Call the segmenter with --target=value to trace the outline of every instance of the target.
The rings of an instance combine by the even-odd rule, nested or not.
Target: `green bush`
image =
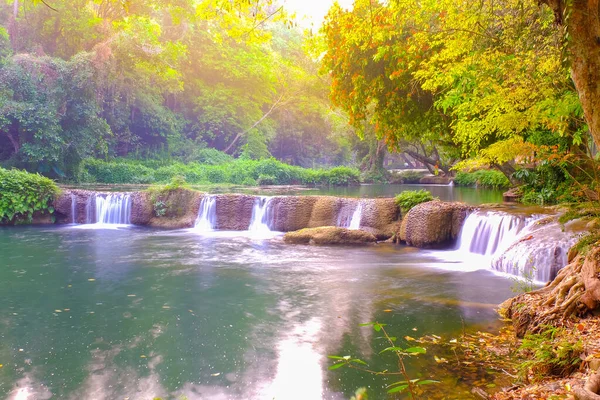
[[[228,154],[225,153],[213,148],[205,148],[194,152],[193,157],[194,161],[202,164],[213,165],[218,165],[227,163],[231,162],[235,159]]]
[[[505,189],[510,187],[510,182],[504,174],[496,170],[480,170],[473,172],[464,172],[458,171],[454,180],[454,184],[460,186],[473,186],[498,189]]]
[[[525,336],[519,350],[524,352],[528,360],[519,365],[519,375],[526,380],[537,381],[544,379],[549,375],[565,376],[578,369],[582,361],[580,357],[583,351],[583,344],[575,335],[571,334],[564,328],[558,327],[546,326],[542,332],[537,334],[529,334]]]
[[[395,198],[395,202],[400,208],[403,214],[405,214],[416,205],[436,199],[429,191],[422,189],[424,190],[412,191],[405,191],[399,194]]]
[[[346,167],[336,167],[328,170],[318,169],[309,169],[288,165],[273,158],[258,160],[238,159],[217,165],[210,165],[195,163],[184,164],[177,162],[166,165],[152,161],[135,161],[123,159],[112,161],[106,161],[91,159],[84,161],[82,170],[80,174],[81,181],[100,183],[166,183],[176,176],[183,176],[185,181],[192,184],[224,183],[250,185],[263,184],[285,185],[294,184],[317,185],[333,185],[340,186],[356,184],[360,183],[360,174],[358,170]]]
[[[23,171],[14,169],[8,170],[0,168],[0,224],[31,222],[34,211],[54,213],[51,203],[52,199],[60,192],[55,182],[38,174],[33,174]]]
[[[360,174],[358,170],[349,167],[339,166],[341,167],[336,167],[329,170],[325,171],[325,176],[328,184],[336,186],[343,186],[359,184],[360,182]]]

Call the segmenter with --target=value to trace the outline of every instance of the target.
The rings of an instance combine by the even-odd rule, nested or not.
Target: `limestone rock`
[[[412,208],[403,219],[400,230],[400,239],[411,246],[422,248],[435,247],[439,247],[449,243],[457,238],[467,214],[472,207],[463,203],[455,202],[444,202],[436,200],[420,204]]]
[[[327,227],[308,228],[293,232],[286,233],[284,237],[284,242],[291,244],[306,244],[329,245],[359,245],[373,243],[377,241],[376,237],[370,233],[360,230],[353,230],[331,226]]]
[[[447,185],[451,182],[451,178],[444,176],[440,176],[428,175],[430,176],[425,176],[420,179],[419,183],[422,184],[432,184]]]
[[[55,210],[54,214],[56,219],[56,223],[73,223],[73,211],[72,213],[73,202],[75,202],[75,222],[81,224],[88,223],[88,211],[91,215],[95,215],[95,203],[91,200],[98,192],[88,190],[75,189],[63,190],[59,196],[54,201],[53,206]]]
[[[136,192],[132,193],[132,200],[131,223],[137,225],[145,225],[155,227],[173,229],[188,228],[193,227],[196,219],[201,199],[203,195],[202,193],[186,189],[177,189],[175,190],[160,192]],[[155,205],[159,200],[165,204],[165,214],[160,216],[156,214]]]
[[[252,211],[257,197],[253,196],[237,194],[224,194],[222,195],[216,195],[216,210],[217,218],[215,230],[227,230],[240,231],[247,230],[250,225],[252,215]],[[195,212],[197,213],[199,205]]]

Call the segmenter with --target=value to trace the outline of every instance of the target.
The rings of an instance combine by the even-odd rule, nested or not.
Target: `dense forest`
[[[401,166],[418,165],[435,174],[453,175],[462,170],[494,169],[505,175],[488,177],[493,186],[521,185],[527,202],[549,203],[589,196],[595,189],[591,174],[580,172],[592,155],[594,146],[571,72],[568,24],[558,25],[552,9],[532,1],[514,0],[469,3],[357,0],[349,10],[334,3],[320,28],[302,31],[286,8],[272,2],[186,1],[129,2],[73,0],[53,2],[15,1],[0,7],[0,161],[4,167],[19,167],[65,181],[86,181],[147,183],[180,174],[192,181],[247,183],[333,183],[327,179],[313,179],[292,171],[288,165],[312,168],[347,166],[361,168],[363,181],[384,181],[390,179],[383,167],[387,153],[396,154]],[[238,161],[271,159],[279,160],[268,167],[254,163],[243,167],[258,169],[247,179],[231,180],[226,171],[202,168],[207,165],[233,165]],[[344,170],[344,182],[357,180],[355,170]],[[474,182],[472,177],[457,182]],[[163,168],[156,177],[152,171]]]

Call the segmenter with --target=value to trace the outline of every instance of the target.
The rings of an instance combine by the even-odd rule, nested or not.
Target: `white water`
[[[501,252],[510,246],[524,229],[534,223],[540,217],[527,217],[511,215],[506,213],[492,212],[474,212],[465,218],[458,243],[458,251],[465,255],[471,253],[487,256],[493,256]]]
[[[196,219],[194,228],[200,231],[207,232],[213,231],[215,229],[217,220],[216,207],[216,197],[208,195],[202,199],[199,209],[197,219]]]
[[[117,193],[118,194],[98,195],[95,196],[96,217],[96,224],[123,225],[129,225],[131,216],[131,198],[129,194]]]
[[[336,226],[338,227],[350,229],[359,229],[362,216],[363,208],[363,201],[359,200],[342,199],[342,204],[338,212]]]
[[[90,195],[87,199],[86,204],[86,224],[93,224],[95,215],[93,211],[93,205],[95,205],[95,196]]]
[[[248,230],[253,232],[262,233],[266,233],[271,232],[270,226],[270,222],[272,218],[272,214],[270,204],[272,197],[266,197],[262,196],[257,198],[256,199],[253,207],[252,214],[250,224]]]
[[[552,280],[560,269],[566,265],[568,250],[574,243],[575,239],[573,235],[563,232],[560,225],[555,221],[543,220],[543,216],[538,215],[528,216],[521,216],[495,211],[479,211],[471,214],[466,218],[459,236],[457,250],[449,252],[435,252],[435,256],[445,260],[458,262],[458,269],[491,269],[500,273],[515,276],[542,283]]]
[[[71,223],[74,224],[78,223],[77,222],[77,215],[76,211],[77,201],[77,196],[73,194],[71,194],[71,213],[72,219]]]
[[[360,200],[352,216],[352,218],[348,227],[348,229],[354,230],[358,230],[360,227],[363,209],[363,204]]]

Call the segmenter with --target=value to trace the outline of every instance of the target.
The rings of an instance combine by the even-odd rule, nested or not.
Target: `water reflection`
[[[189,399],[347,399],[358,386],[371,385],[372,398],[385,398],[385,378],[361,375],[354,371],[328,371],[328,354],[353,355],[366,359],[374,369],[390,367],[378,356],[382,341],[368,328],[360,328],[358,324],[375,320],[389,324],[392,335],[400,337],[424,334],[456,334],[464,326],[493,324],[496,318],[492,307],[510,295],[510,282],[486,271],[464,272],[436,268],[450,264],[427,252],[399,246],[381,245],[365,248],[286,246],[278,235],[263,238],[231,234],[203,235],[185,230],[168,232],[137,228],[109,230],[13,228],[0,230],[0,287],[6,303],[0,314],[0,360],[5,365],[0,376],[0,396],[14,399],[77,398],[94,399],[117,398],[175,398],[183,394]]]

